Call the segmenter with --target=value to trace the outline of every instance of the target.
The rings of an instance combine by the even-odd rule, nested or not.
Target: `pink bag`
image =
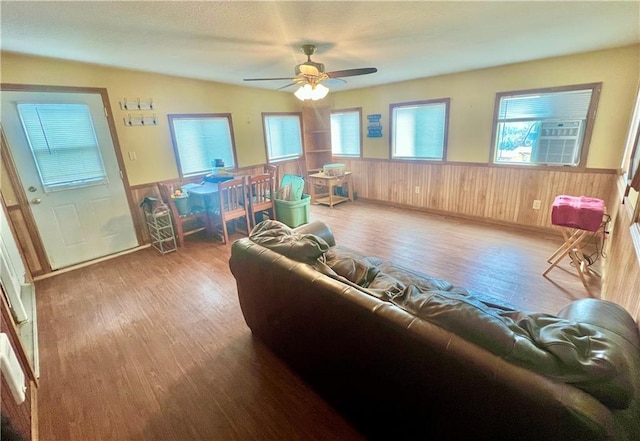
[[[604,200],[582,196],[578,197],[564,195],[560,195],[555,198],[552,208],[552,225],[570,227],[590,231],[597,231],[602,223],[604,212]]]

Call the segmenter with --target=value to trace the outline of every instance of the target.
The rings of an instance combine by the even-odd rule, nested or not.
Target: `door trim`
[[[35,268],[29,265],[29,272],[34,276],[44,273],[48,273],[52,271],[38,230],[25,193],[18,174],[3,129],[1,135],[1,156],[15,194],[18,204],[19,210],[24,220],[28,236],[39,263],[41,268]],[[24,244],[20,237],[16,236],[16,240],[19,244],[24,257],[28,255],[29,244]],[[8,221],[15,231],[17,226],[13,224],[13,217],[8,215]],[[25,258],[25,262],[29,262],[30,259]]]
[[[107,122],[112,140],[117,163],[122,175],[124,189],[138,245],[144,243],[137,210],[137,204],[133,200],[131,189],[120,146],[110,102],[106,88],[65,86],[18,84],[11,83],[0,83],[0,91],[34,92],[45,92],[99,94],[106,112]],[[31,208],[16,170],[10,150],[3,133],[2,138],[2,158],[5,163],[17,200],[23,214],[28,232],[37,256],[40,261],[43,271],[31,271],[34,276],[53,272],[45,252],[43,244],[32,213]]]

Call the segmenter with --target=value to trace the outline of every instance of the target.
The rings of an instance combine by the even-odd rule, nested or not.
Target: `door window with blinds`
[[[299,113],[276,114],[274,113],[263,113],[263,125],[268,161],[275,162],[299,158],[302,154],[301,117]]]
[[[602,83],[515,92],[497,93],[496,98],[496,107],[493,143],[493,163],[534,165],[578,166],[585,162],[593,121]]]
[[[210,173],[211,169],[215,166],[216,159],[222,159],[226,168],[236,168],[236,155],[231,114],[190,114],[186,115],[170,114],[168,116],[173,145],[179,170],[180,177],[186,177]]]
[[[50,104],[18,103],[17,109],[44,191],[49,192],[87,186],[106,184],[108,180],[95,132],[92,118],[88,106],[84,104]]]
[[[450,99],[444,99],[395,104],[390,104],[391,122],[390,128],[391,134],[391,159],[418,160],[445,160],[446,153],[449,107]]]
[[[332,110],[330,118],[331,124],[331,144],[333,156],[360,157],[362,145],[361,138],[361,109]]]

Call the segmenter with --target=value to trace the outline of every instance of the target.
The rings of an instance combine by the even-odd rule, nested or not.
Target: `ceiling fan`
[[[339,82],[346,82],[343,77],[355,76],[369,74],[377,72],[377,68],[372,67],[351,69],[329,72],[325,72],[325,64],[312,61],[310,56],[315,53],[316,49],[315,45],[310,44],[306,44],[301,47],[302,52],[307,56],[307,61],[296,66],[295,69],[295,77],[265,78],[252,78],[244,79],[244,81],[257,81],[288,80],[292,82],[277,89],[280,90],[295,85],[302,85],[295,93],[298,98],[302,100],[310,99],[315,100],[324,98],[330,89],[320,83],[330,79]]]

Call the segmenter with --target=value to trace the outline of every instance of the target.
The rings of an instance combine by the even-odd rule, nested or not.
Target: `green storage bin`
[[[275,199],[276,213],[276,219],[281,222],[292,228],[294,228],[309,222],[310,212],[310,195],[306,194],[303,194],[301,200],[297,201],[290,201]]]

